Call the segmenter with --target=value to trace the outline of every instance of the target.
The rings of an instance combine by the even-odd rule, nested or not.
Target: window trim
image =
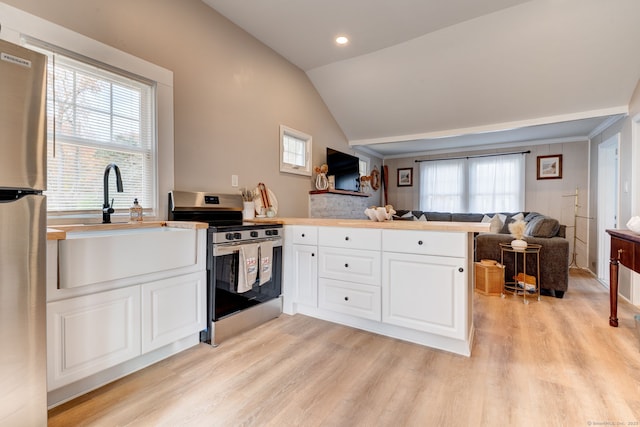
[[[281,124],[279,128],[280,140],[279,160],[280,166],[280,172],[302,175],[308,176],[312,176],[312,136]],[[285,136],[290,136],[304,142],[305,146],[305,163],[304,167],[285,162],[284,159],[284,142]]]

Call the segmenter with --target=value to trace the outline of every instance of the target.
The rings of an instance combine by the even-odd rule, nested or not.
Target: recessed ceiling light
[[[340,36],[335,39],[336,43],[340,45],[344,45],[348,43],[349,41],[350,40],[346,37],[344,36]]]

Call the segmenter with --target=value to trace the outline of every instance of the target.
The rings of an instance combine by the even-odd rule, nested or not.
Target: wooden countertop
[[[369,220],[347,219],[313,218],[254,218],[256,219],[244,221],[258,223],[271,223],[287,225],[302,225],[323,226],[384,229],[405,230],[455,231],[472,232],[489,232],[490,228],[490,223],[467,222],[427,221],[407,221],[403,220],[378,222]]]
[[[209,224],[200,222],[176,221],[146,221],[148,222],[130,223],[88,224],[54,225],[48,226],[47,231],[47,240],[66,240],[66,232],[74,232],[108,230],[144,228],[166,227],[194,229],[207,229]]]

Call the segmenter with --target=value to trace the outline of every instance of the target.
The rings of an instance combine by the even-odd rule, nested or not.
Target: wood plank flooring
[[[202,344],[49,411],[49,426],[494,426],[498,425],[535,426],[640,425],[640,343],[633,318],[640,310],[622,300],[619,305],[620,327],[608,327],[608,293],[589,273],[573,268],[565,299],[542,297],[542,301],[524,305],[519,299],[474,295],[476,335],[470,359],[299,315],[283,316],[214,348]]]

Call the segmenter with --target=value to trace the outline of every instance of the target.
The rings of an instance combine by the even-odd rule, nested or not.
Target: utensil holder
[[[255,217],[255,203],[252,201],[244,201],[243,204],[243,219],[254,219]]]

